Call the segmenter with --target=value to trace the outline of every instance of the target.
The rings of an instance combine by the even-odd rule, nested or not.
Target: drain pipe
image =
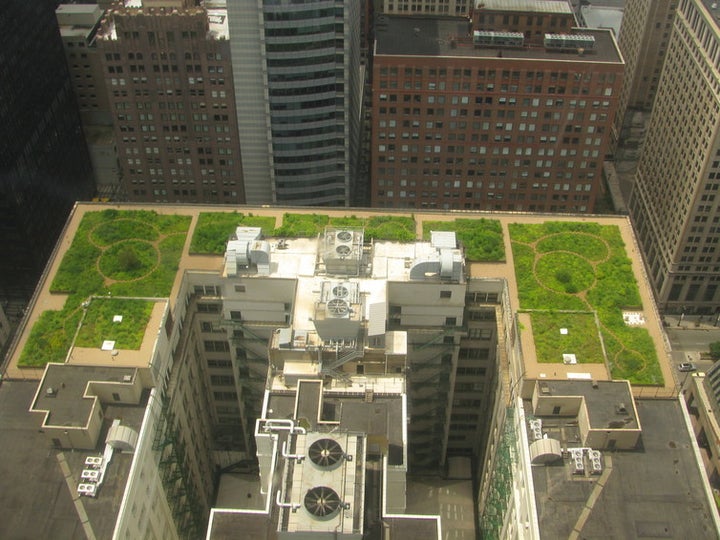
[[[295,459],[300,463],[304,460],[305,456],[301,454],[290,454],[286,451],[288,450],[287,440],[283,441],[281,453],[284,458],[289,459]]]
[[[292,433],[297,433],[306,434],[306,429],[300,426],[296,426],[292,419],[266,419],[263,429],[266,433],[272,430],[286,430]]]
[[[300,507],[301,505],[297,503],[285,503],[281,502],[281,492],[279,489],[276,494],[276,503],[278,507],[285,508],[290,508],[292,512],[293,512],[297,511]]]

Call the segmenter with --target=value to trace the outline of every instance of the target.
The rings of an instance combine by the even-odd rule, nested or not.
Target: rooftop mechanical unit
[[[544,48],[552,50],[567,50],[569,51],[582,49],[583,50],[590,50],[594,49],[595,43],[595,37],[591,35],[575,34],[545,34],[544,41]]]
[[[514,47],[519,48],[524,46],[524,37],[523,33],[515,32],[480,31],[479,31],[473,31],[473,44],[477,47],[505,47],[510,48]]]

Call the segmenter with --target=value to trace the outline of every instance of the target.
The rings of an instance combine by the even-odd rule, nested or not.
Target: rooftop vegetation
[[[49,362],[60,362],[64,360],[78,326],[82,313],[82,303],[92,296],[168,297],[175,277],[190,221],[190,216],[165,215],[150,211],[123,211],[109,209],[101,212],[86,212],[50,286],[51,292],[69,294],[61,311],[44,311],[33,327],[19,360],[19,365],[40,367]],[[84,324],[93,324],[87,316]]]
[[[314,214],[292,214],[286,213],[283,217],[282,225],[274,231],[274,236],[299,237],[313,237],[321,233],[328,226],[339,228],[364,228],[364,240],[380,240],[404,242],[411,242],[415,240],[415,220],[411,217],[387,215],[388,216],[358,217],[354,215],[348,216],[332,217]]]
[[[430,231],[455,231],[457,238],[464,246],[466,259],[470,261],[483,262],[497,262],[505,260],[505,255],[502,228],[499,220],[481,218],[477,219],[457,219],[453,221],[423,221],[423,239],[430,240]]]
[[[261,227],[265,236],[271,236],[275,225],[275,218],[268,216],[256,216],[252,214],[244,214],[236,212],[201,212],[199,216],[194,230],[189,251],[193,254],[208,254],[219,255],[225,252],[228,239],[238,226],[248,227]]]
[[[622,310],[642,309],[638,287],[618,227],[592,223],[562,222],[547,222],[542,224],[511,224],[509,228],[515,264],[515,270],[521,309],[538,310],[555,310],[596,311],[612,377],[616,379],[628,379],[635,385],[663,385],[663,379],[653,341],[645,328],[625,325]]]
[[[563,363],[563,354],[575,354],[578,363],[604,363],[605,359],[594,314],[590,313],[550,311],[531,312],[531,320],[537,360],[542,363]],[[561,333],[560,329],[565,329],[565,333]]]
[[[115,348],[136,350],[140,348],[155,302],[145,300],[133,299],[123,299],[99,297],[93,299],[88,307],[80,329],[76,338],[75,345],[81,347],[99,348],[105,340],[115,341]],[[123,320],[115,321],[115,316],[121,316]]]

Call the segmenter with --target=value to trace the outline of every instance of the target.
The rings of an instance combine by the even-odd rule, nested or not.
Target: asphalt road
[[[687,373],[682,373],[677,370],[677,364],[684,362],[692,362],[696,364],[699,371],[706,371],[713,365],[713,361],[709,359],[709,344],[716,341],[720,341],[720,326],[714,327],[715,317],[710,318],[705,316],[701,322],[698,316],[685,316],[681,322],[678,316],[665,315],[664,319],[667,324],[664,329],[671,345],[675,379],[678,384],[682,384],[687,376]]]

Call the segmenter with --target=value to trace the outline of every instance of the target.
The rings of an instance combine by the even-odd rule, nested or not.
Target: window
[[[220,296],[220,287],[212,285],[195,285],[194,288],[194,293],[198,295],[205,296]]]
[[[204,340],[204,350],[207,352],[229,352],[229,346],[228,342],[224,341],[212,340]]]
[[[452,294],[452,291],[448,290],[443,290],[441,291],[440,292],[440,298],[451,298]]]
[[[213,392],[213,396],[216,401],[237,401],[237,395],[234,391],[232,392]]]
[[[197,308],[198,312],[203,313],[220,313],[220,304],[198,303]]]
[[[455,317],[446,317],[445,321],[445,325],[448,326],[456,326],[457,324],[457,318]]]
[[[230,386],[234,385],[234,381],[233,376],[229,375],[211,375],[210,379],[213,386]]]
[[[239,292],[241,293],[246,292],[246,288],[245,285],[242,285],[236,284],[234,287],[235,292]]]
[[[113,400],[116,401],[120,401],[121,398],[120,397],[119,393],[112,393]]]
[[[230,316],[231,320],[236,321],[240,321],[242,320],[242,316],[240,311],[234,311],[234,310],[230,312]]]

